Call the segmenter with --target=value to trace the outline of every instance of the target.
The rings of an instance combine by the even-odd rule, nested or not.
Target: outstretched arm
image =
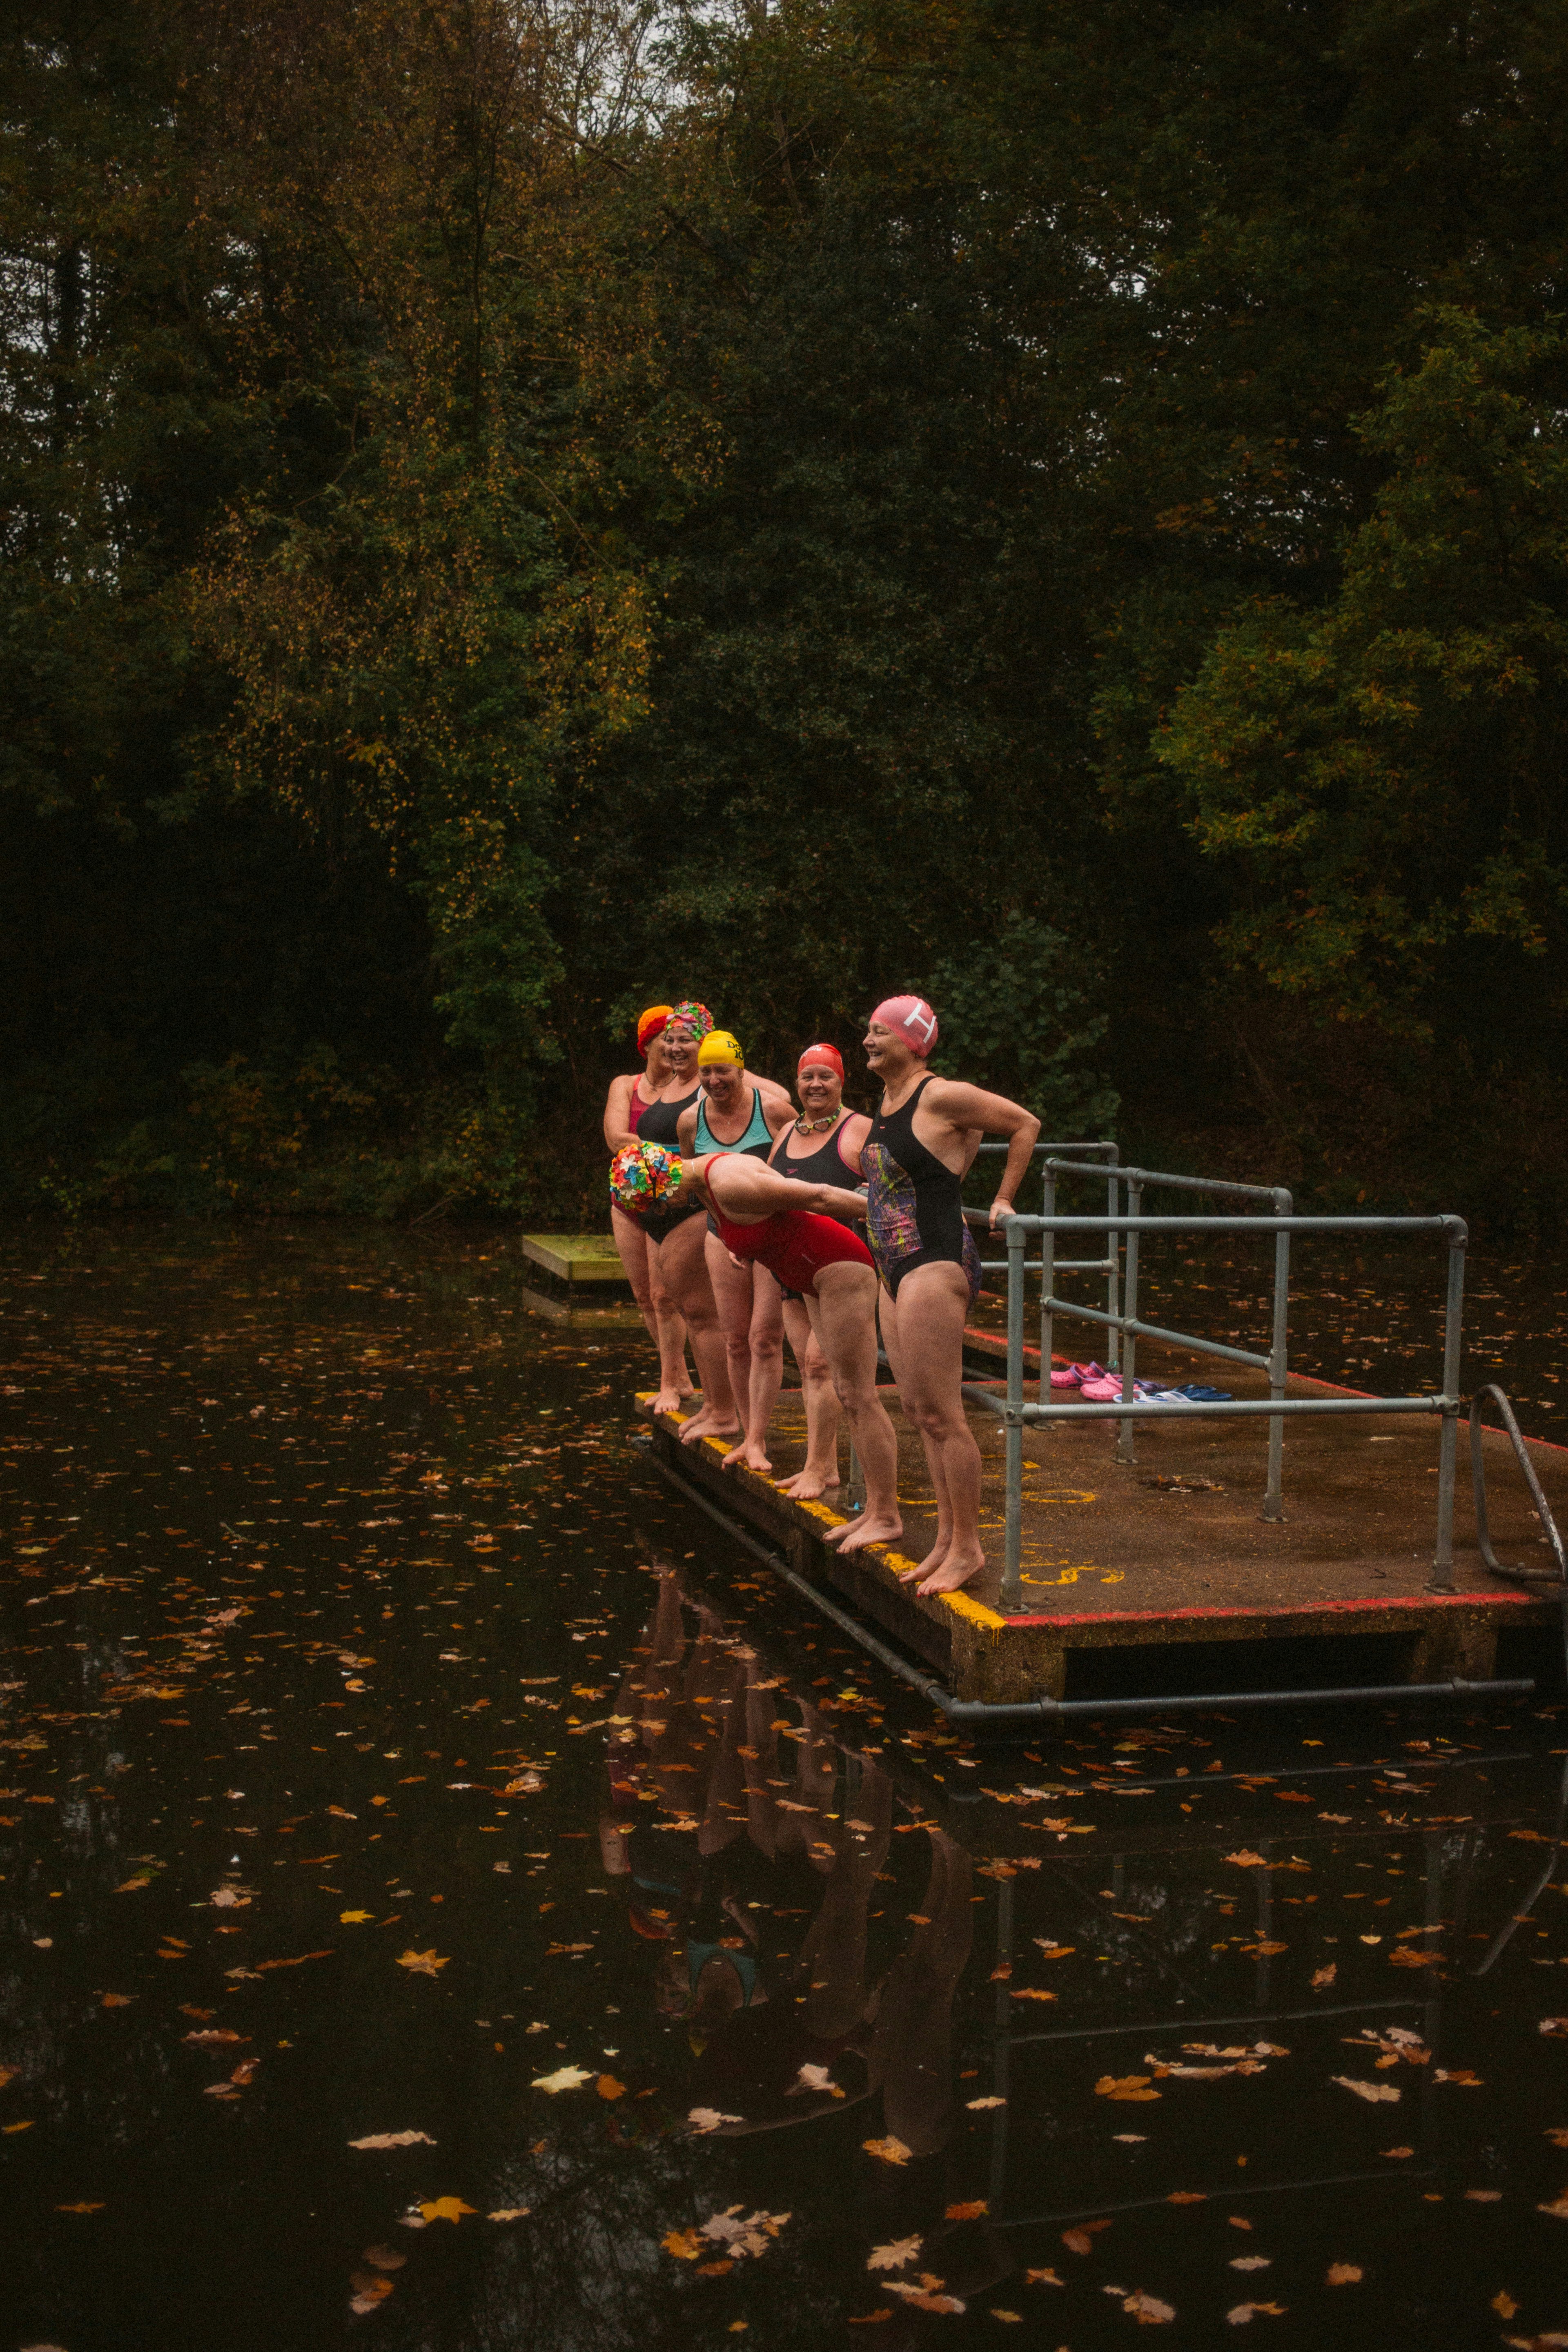
[[[808,1185],[781,1175],[754,1156],[720,1152],[703,1160],[705,1187],[718,1210],[736,1223],[755,1222],[780,1211],[817,1210],[826,1197],[852,1199],[856,1196],[837,1194],[836,1188]]]

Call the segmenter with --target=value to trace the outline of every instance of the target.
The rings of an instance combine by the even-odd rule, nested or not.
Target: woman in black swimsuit
[[[726,1349],[705,1261],[706,1220],[694,1191],[690,1200],[674,1208],[651,1208],[640,1213],[653,1264],[685,1320],[701,1388],[701,1406],[681,1430],[683,1443],[709,1434],[732,1434],[740,1428],[728,1375]],[[672,1078],[658,1101],[641,1110],[636,1139],[677,1147],[679,1118],[699,1101],[698,1045],[712,1028],[712,1016],[706,1007],[688,1000],[673,1007],[664,1032],[664,1046]]]
[[[834,1045],[817,1043],[805,1048],[797,1064],[797,1088],[803,1113],[775,1141],[768,1163],[780,1173],[806,1182],[855,1187],[861,1179],[860,1150],[870,1124],[866,1115],[847,1110],[842,1102],[843,1059]],[[813,1500],[838,1487],[837,1443],[842,1406],[799,1293],[784,1292],[784,1324],[802,1377],[807,1434],[806,1460],[800,1473],[777,1483],[781,1492],[795,1499]]]
[[[885,1088],[860,1156],[868,1181],[868,1239],[881,1278],[880,1326],[905,1413],[920,1431],[938,1507],[936,1541],[912,1574],[920,1594],[956,1591],[984,1567],[978,1530],[982,1462],[962,1398],[963,1328],[975,1288],[966,1257],[961,1184],[984,1132],[1009,1139],[1005,1173],[990,1212],[991,1225],[1010,1213],[1039,1131],[1039,1121],[1019,1105],[975,1087],[934,1076],[923,1066],[937,1039],[937,1017],[921,998],[904,996],[887,999],[871,1016],[865,1042],[868,1064]],[[858,1548],[854,1526],[826,1537],[844,1552]]]

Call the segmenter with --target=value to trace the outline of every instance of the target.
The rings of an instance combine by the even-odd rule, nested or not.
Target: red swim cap
[[[893,1030],[919,1058],[926,1058],[935,1046],[939,1034],[937,1017],[929,1004],[921,998],[912,995],[899,995],[884,1000],[874,1011],[869,1019]]]
[[[845,1075],[844,1063],[838,1049],[831,1044],[820,1043],[810,1045],[802,1052],[797,1062],[797,1075],[809,1065],[826,1066],[833,1069],[842,1084]]]

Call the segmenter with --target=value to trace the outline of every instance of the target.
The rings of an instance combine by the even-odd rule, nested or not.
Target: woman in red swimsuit
[[[660,1373],[656,1410],[673,1411],[693,1393],[693,1386],[686,1363],[686,1326],[678,1306],[660,1277],[656,1254],[641,1223],[612,1202],[612,1235],[644,1321],[658,1352]],[[637,1048],[646,1059],[643,1073],[615,1077],[608,1091],[603,1123],[605,1144],[613,1154],[636,1137],[642,1116],[658,1103],[681,1091],[665,1048],[664,1034],[672,1008],[662,1004],[647,1007],[637,1022]]]
[[[858,1184],[861,1176],[859,1153],[870,1124],[868,1116],[847,1109],[843,1101],[844,1067],[841,1054],[830,1044],[813,1044],[805,1048],[797,1062],[796,1088],[804,1109],[783,1133],[768,1156],[768,1164],[793,1181],[837,1186]],[[792,1291],[784,1294],[784,1324],[802,1376],[808,1446],[805,1465],[793,1477],[777,1481],[781,1492],[794,1499],[815,1500],[838,1486],[837,1440],[841,1409],[822,1352],[812,1333],[804,1300]]]
[[[846,1188],[784,1178],[752,1155],[721,1151],[681,1159],[658,1145],[633,1142],[617,1154],[611,1170],[612,1196],[626,1203],[650,1199],[663,1205],[693,1190],[713,1213],[721,1243],[732,1255],[764,1265],[784,1288],[800,1293],[849,1423],[867,1482],[867,1507],[857,1526],[864,1542],[892,1542],[903,1533],[897,1498],[897,1440],[877,1393],[876,1269],[867,1245],[839,1219],[864,1218],[864,1199]]]

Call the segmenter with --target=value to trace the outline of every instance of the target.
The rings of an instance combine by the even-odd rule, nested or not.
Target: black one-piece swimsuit
[[[814,1151],[801,1158],[790,1158],[784,1147],[791,1129],[785,1129],[774,1145],[768,1164],[786,1178],[854,1190],[860,1181],[845,1161],[838,1147],[847,1119],[843,1119]],[[831,1211],[822,1213],[845,1225],[847,1230],[858,1231],[858,1223]],[[782,1292],[784,1299],[798,1300],[803,1294],[786,1288]]]
[[[699,1099],[700,1086],[694,1085],[689,1095],[670,1102],[660,1100],[641,1108],[636,1133],[639,1142],[658,1142],[672,1150],[679,1150],[679,1121],[683,1113]],[[659,1244],[688,1216],[701,1210],[703,1204],[693,1187],[679,1204],[638,1211],[637,1219],[651,1240]]]
[[[914,1112],[931,1074],[928,1074],[897,1111],[876,1114],[860,1156],[868,1182],[868,1238],[879,1275],[896,1302],[901,1280],[920,1265],[946,1262],[961,1265],[966,1274],[973,1303],[982,1286],[979,1254],[963,1214],[962,1180],[916,1139],[913,1127]]]

